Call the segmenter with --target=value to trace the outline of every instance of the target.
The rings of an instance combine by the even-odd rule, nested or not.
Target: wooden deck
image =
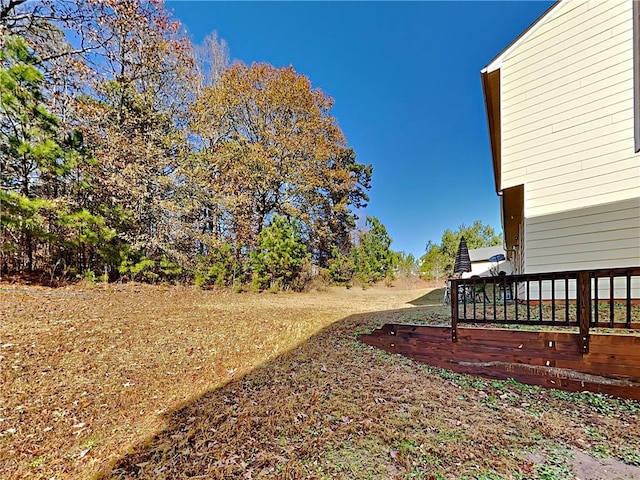
[[[360,336],[360,341],[392,353],[398,353],[424,363],[458,372],[499,379],[512,378],[522,383],[572,391],[589,391],[640,400],[640,334],[607,334],[590,332],[589,353],[582,353],[582,343],[579,333],[552,331],[532,331],[492,328],[457,328],[457,341],[452,343],[452,329],[448,327],[418,326],[387,324],[374,332]]]

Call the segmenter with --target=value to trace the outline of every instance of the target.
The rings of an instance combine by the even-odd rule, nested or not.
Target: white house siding
[[[514,271],[509,260],[504,260],[497,263],[489,262],[491,261],[479,261],[471,263],[472,270],[469,272],[462,273],[462,278],[471,278],[475,276],[486,277],[494,276],[492,270],[494,269],[498,272],[503,271],[508,274],[510,274]]]
[[[526,219],[526,245],[527,273],[605,268],[619,268],[638,265],[640,252],[640,197],[623,201],[599,205]],[[620,279],[615,282],[614,298],[624,298],[626,293],[626,280]],[[601,279],[599,298],[606,298],[609,294],[609,279]],[[632,283],[632,296],[640,299],[640,282],[635,279]],[[571,284],[569,298],[575,298],[575,286]],[[536,299],[538,290],[535,285],[531,292],[531,298]],[[548,284],[544,289],[543,298],[550,298]],[[556,296],[564,296],[559,290],[565,287],[556,285]]]
[[[518,287],[517,298],[520,300],[540,300],[539,291],[542,290],[542,300],[552,300],[552,287],[555,291],[555,299],[561,304],[564,299],[575,300],[577,297],[577,283],[575,279],[570,279],[566,281],[560,277],[553,282],[550,280],[544,280],[540,282],[533,281],[529,283],[529,291],[527,297],[526,283],[519,282]],[[612,298],[622,302],[626,299],[627,285],[627,279],[623,277],[614,278],[613,292],[613,296],[611,296],[610,278],[600,278],[598,282],[598,298],[606,300]],[[631,285],[631,298],[640,298],[640,279],[632,277],[630,281]],[[595,290],[596,282],[592,278],[591,285],[591,298],[595,299],[596,294]]]
[[[501,75],[502,189],[525,183],[525,254],[523,260],[526,273],[553,271],[634,266],[640,265],[640,155],[634,153],[632,0],[566,0],[550,12],[549,16],[502,60]]]
[[[470,278],[476,276],[485,277],[489,277],[501,271],[510,274],[514,271],[510,261],[505,259],[498,262],[491,262],[490,259],[495,256],[500,255],[506,256],[506,252],[501,244],[496,246],[485,247],[469,250],[469,254],[471,262],[471,271],[463,273],[462,278]]]
[[[526,219],[526,264],[528,273],[575,270],[581,269],[586,263],[591,268],[613,268],[640,265],[640,197],[627,200],[560,212],[553,214],[536,216]]]

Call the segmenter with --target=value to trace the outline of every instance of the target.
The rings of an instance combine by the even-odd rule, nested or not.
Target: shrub
[[[229,243],[225,242],[221,242],[214,245],[207,245],[207,255],[199,255],[196,260],[196,267],[194,273],[194,283],[197,288],[201,288],[205,286],[214,286],[220,288],[231,286],[234,282],[235,275],[238,270],[238,264],[233,255],[233,246]]]

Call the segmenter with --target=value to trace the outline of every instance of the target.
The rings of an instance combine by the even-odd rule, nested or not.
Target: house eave
[[[495,190],[498,194],[501,189],[501,129],[500,106],[500,70],[496,70],[492,72],[485,72],[481,73],[482,84],[485,104],[493,169],[494,173]]]
[[[501,217],[502,215],[505,249],[510,253],[516,250],[521,239],[519,239],[519,225],[523,223],[524,217],[524,185],[518,185],[513,187],[507,188],[502,192],[503,196]]]
[[[557,1],[544,12],[524,31],[493,59],[481,71],[481,78],[485,103],[494,176],[495,189],[496,193],[500,195],[502,191],[501,178],[501,106],[500,102],[501,76],[501,68],[503,60],[541,25],[545,22],[542,21],[550,18],[552,12],[556,11],[557,7],[561,4],[563,0],[555,0]]]

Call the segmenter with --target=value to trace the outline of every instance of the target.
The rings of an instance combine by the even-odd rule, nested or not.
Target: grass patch
[[[539,480],[572,480],[575,478],[572,470],[568,463],[568,461],[572,456],[571,452],[561,446],[555,445],[545,447],[547,451],[545,461],[534,466],[533,472]]]
[[[400,356],[387,354],[358,342],[354,334],[371,330],[387,322],[406,323],[421,317],[426,324],[442,320],[432,306],[407,304],[427,292],[384,288],[334,289],[322,293],[262,295],[195,291],[184,287],[116,286],[69,290],[90,296],[0,294],[0,311],[9,313],[0,326],[0,377],[3,387],[0,420],[0,478],[177,478],[189,476],[208,478],[354,478],[494,479],[543,478],[562,463],[560,459],[535,463],[527,458],[527,451],[541,451],[551,443],[559,449],[578,448],[589,452],[600,448],[631,464],[638,461],[634,453],[640,450],[639,403],[586,394],[565,394],[508,381],[488,380],[425,366]]]

